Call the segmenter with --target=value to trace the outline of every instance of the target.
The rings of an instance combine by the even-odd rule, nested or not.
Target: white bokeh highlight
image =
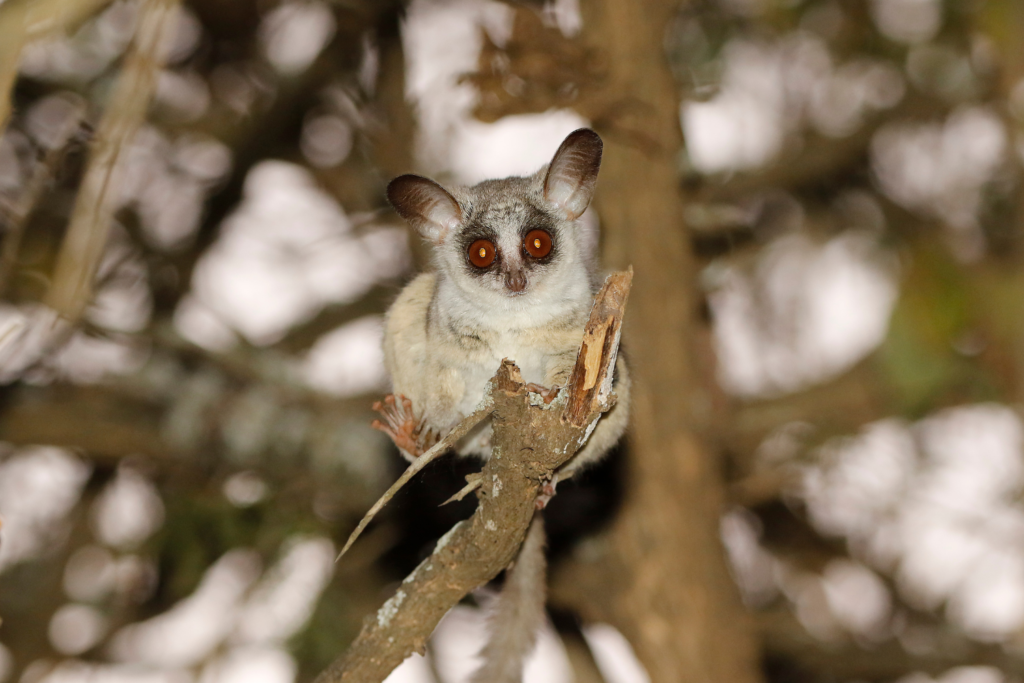
[[[870,114],[892,107],[902,99],[906,89],[900,70],[888,61],[862,58],[839,64],[823,40],[813,34],[797,31],[783,39],[771,42],[738,38],[729,42],[723,50],[724,69],[719,92],[707,101],[687,100],[681,103],[680,112],[689,163],[698,173],[713,174],[755,170],[778,158],[788,143],[808,128],[828,137],[844,137],[858,130]]]
[[[100,610],[90,605],[76,604],[68,604],[59,608],[52,617],[49,626],[49,638],[55,650],[65,655],[78,655],[99,644],[107,629],[107,618]]]
[[[814,524],[825,533],[846,536],[855,555],[874,567],[894,574],[902,599],[925,610],[945,607],[948,618],[973,638],[988,641],[1004,641],[1024,625],[1024,512],[1017,502],[1024,482],[1024,427],[1014,410],[995,404],[980,404],[948,409],[913,425],[893,419],[868,425],[859,436],[830,442],[819,454],[819,464],[805,466],[802,493]]]
[[[35,558],[53,547],[53,543],[62,537],[67,530],[65,526],[66,517],[77,503],[91,470],[90,466],[64,449],[49,447],[28,447],[8,456],[0,462],[0,518],[3,522],[0,549],[0,572],[15,563]]]
[[[320,337],[307,354],[302,366],[302,372],[309,385],[322,391],[342,396],[348,396],[384,390],[388,384],[383,362],[383,318],[379,316],[368,316],[340,327]]]
[[[882,189],[898,203],[925,216],[941,220],[950,230],[960,254],[973,260],[981,255],[984,243],[978,229],[978,213],[982,203],[984,188],[996,175],[1005,162],[1009,147],[1005,126],[995,112],[986,107],[972,106],[957,109],[942,123],[918,123],[898,122],[887,124],[875,134],[871,147],[872,168]]]
[[[821,244],[800,233],[778,238],[765,248],[751,274],[730,266],[716,276],[717,285],[708,295],[714,314],[714,331],[722,385],[732,393],[743,396],[767,395],[793,391],[823,380],[849,368],[883,340],[897,292],[895,263],[880,249],[871,234],[850,231]]]
[[[98,539],[109,546],[117,548],[131,548],[139,545],[162,526],[164,519],[164,506],[156,487],[140,473],[128,467],[120,467],[115,478],[101,493],[92,510],[93,528]]]
[[[263,20],[259,29],[260,42],[265,56],[279,73],[290,76],[297,74],[306,69],[319,54],[334,34],[336,29],[334,16],[329,6],[322,2],[305,0],[284,3],[271,10]]]
[[[230,550],[209,568],[194,593],[165,612],[146,621],[124,627],[112,637],[110,651],[115,661],[172,674],[201,665],[200,682],[213,683],[292,683],[297,667],[285,643],[307,623],[322,592],[333,575],[336,549],[328,539],[314,537],[293,537],[284,543],[279,560],[261,576],[259,557],[254,551],[243,549]]]
[[[222,348],[231,342],[230,330],[236,330],[254,343],[267,344],[277,340],[294,325],[308,319],[327,304],[354,301],[380,279],[394,277],[404,271],[408,260],[405,231],[392,228],[365,229],[357,234],[353,232],[351,221],[335,200],[317,186],[310,173],[297,165],[276,161],[262,161],[247,176],[242,205],[222,224],[220,237],[205,253],[195,268],[192,297],[175,321],[181,333],[199,344],[210,343]]]
[[[478,654],[485,644],[487,637],[487,622],[485,611],[457,605],[448,612],[438,625],[431,639],[430,655],[436,659],[434,663],[442,678],[449,683],[468,683],[472,674],[481,663]],[[525,663],[523,680],[533,683],[570,683],[572,679],[571,668],[566,654],[560,640],[548,624],[539,632],[537,645]],[[413,654],[386,679],[387,683],[430,683],[429,671],[423,658]]]
[[[942,8],[940,0],[873,0],[870,4],[871,14],[880,32],[891,39],[902,43],[919,43],[932,39],[941,27],[942,15]]]

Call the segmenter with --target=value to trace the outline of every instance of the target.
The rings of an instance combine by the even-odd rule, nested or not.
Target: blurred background
[[[388,389],[380,347],[383,314],[403,283],[430,262],[424,247],[385,203],[389,178],[411,170],[454,184],[535,171],[573,128],[591,124],[606,140],[605,168],[585,224],[606,266],[637,268],[624,341],[640,382],[633,435],[606,463],[561,490],[551,506],[551,621],[527,670],[527,682],[803,682],[998,683],[1024,680],[1024,7],[1018,0],[599,0],[0,0],[0,683],[286,683],[310,681],[340,653],[401,580],[473,503],[438,508],[477,466],[450,458],[432,465],[398,497],[340,564],[333,557],[359,518],[404,466],[390,442],[369,427],[371,403]],[[392,683],[459,683],[471,672],[492,590],[480,590],[445,617],[427,649],[392,674]]]

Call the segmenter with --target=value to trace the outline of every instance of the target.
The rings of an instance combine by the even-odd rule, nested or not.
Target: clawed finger
[[[382,401],[374,402],[373,408],[384,420],[373,420],[372,427],[388,435],[397,447],[413,457],[417,457],[439,440],[439,435],[422,421],[416,422],[411,399],[403,395],[388,394]]]
[[[560,387],[556,385],[549,388],[539,384],[533,383],[528,383],[525,388],[530,392],[539,394],[543,399],[546,404],[550,404],[557,396],[560,390]]]

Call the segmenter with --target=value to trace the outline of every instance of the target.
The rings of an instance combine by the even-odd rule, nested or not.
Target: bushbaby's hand
[[[375,420],[371,423],[372,427],[388,435],[406,458],[412,461],[421,455],[439,440],[439,434],[415,419],[411,400],[403,395],[396,396],[390,393],[383,400],[373,403],[373,409],[379,413],[385,421]]]
[[[562,387],[556,385],[548,388],[536,383],[530,383],[526,385],[526,389],[531,392],[539,394],[544,400],[545,404],[550,404],[558,394]]]

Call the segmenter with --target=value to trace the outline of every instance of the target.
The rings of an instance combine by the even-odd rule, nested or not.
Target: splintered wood
[[[632,278],[632,270],[611,275],[596,299],[566,394],[566,401],[533,406],[517,365],[505,359],[491,382],[491,391],[474,417],[492,415],[492,455],[480,472],[477,510],[471,518],[454,526],[438,543],[432,555],[421,563],[374,615],[367,616],[360,633],[347,651],[316,679],[316,683],[375,683],[384,680],[410,653],[424,651],[427,640],[442,617],[468,593],[491,580],[514,559],[535,513],[535,504],[542,486],[552,480],[557,469],[567,462],[586,439],[589,428],[612,405],[611,376],[617,354],[622,318]],[[446,439],[437,449],[447,448],[452,440]]]
[[[612,375],[619,347],[622,320],[632,281],[632,267],[627,270],[610,275],[596,298],[584,335],[576,363],[567,386],[570,395],[562,418],[574,426],[583,426],[593,412],[610,408],[607,404],[611,393]]]

